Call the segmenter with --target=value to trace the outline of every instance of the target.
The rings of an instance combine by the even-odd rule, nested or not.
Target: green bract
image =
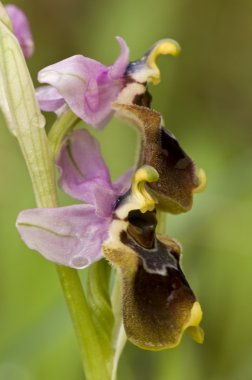
[[[0,107],[5,117],[6,123],[9,129],[17,138],[24,156],[31,178],[33,185],[36,199],[40,207],[44,206],[51,207],[55,204],[55,187],[53,161],[53,157],[44,128],[45,121],[38,106],[33,85],[22,51],[16,38],[12,32],[8,16],[1,3],[0,14],[1,15],[0,26]]]

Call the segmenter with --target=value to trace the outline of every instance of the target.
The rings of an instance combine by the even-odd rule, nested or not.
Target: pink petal
[[[108,67],[92,59],[79,55],[74,56],[47,67],[39,72],[38,80],[42,83],[47,83],[56,88],[59,94],[63,97],[65,101],[75,114],[89,124],[97,128],[103,128],[113,113],[111,106],[112,102],[115,101],[123,85],[123,75],[128,63],[128,49],[124,41],[120,38],[117,38],[121,47],[121,53],[118,59],[113,65]]]
[[[50,86],[42,86],[36,89],[36,95],[39,105],[40,109],[47,112],[57,112],[65,103],[64,99],[62,97],[54,87]]]
[[[110,67],[109,71],[109,75],[111,79],[118,79],[124,76],[124,74],[129,63],[129,49],[126,43],[122,38],[118,36],[116,38],[120,45],[121,49],[120,55],[113,65]]]
[[[106,239],[110,219],[101,218],[96,215],[94,207],[89,205],[77,205],[65,207],[46,209],[35,209],[25,210],[20,213],[17,220],[17,228],[22,238],[28,247],[37,251],[42,254],[45,258],[58,264],[76,268],[83,268],[98,260],[102,257],[101,246]]]
[[[29,22],[26,16],[22,10],[16,6],[11,4],[5,6],[5,8],[11,20],[13,27],[14,33],[18,40],[22,50],[25,57],[26,58],[30,58],[34,51],[34,44],[30,28]]]
[[[131,168],[122,175],[115,181],[114,181],[112,185],[114,190],[116,194],[121,195],[125,194],[130,188],[132,183],[132,179],[136,169],[134,166],[133,168]]]
[[[110,216],[112,211],[112,206],[115,200],[116,196],[112,186],[108,169],[101,155],[98,142],[85,129],[81,129],[74,132],[68,136],[65,140],[58,158],[57,160],[57,164],[60,170],[60,184],[64,191],[74,198],[84,201],[95,206],[97,214],[104,216]]]

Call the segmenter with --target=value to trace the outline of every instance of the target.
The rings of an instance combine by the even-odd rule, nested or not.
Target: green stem
[[[51,144],[51,147],[54,154],[56,156],[59,150],[61,143],[63,139],[67,133],[69,131],[77,124],[79,120],[77,116],[69,109],[68,109],[58,118],[52,126],[49,132],[48,137]]]
[[[116,271],[115,276],[114,285],[111,299],[113,312],[115,321],[113,331],[112,337],[112,341],[114,352],[111,368],[112,368],[112,375],[111,380],[116,380],[117,370],[120,357],[127,341],[127,337],[125,332],[123,323],[122,318],[122,307],[121,303],[122,297],[122,287],[120,275]]]
[[[122,319],[120,325],[118,332],[117,330],[117,338],[116,343],[114,356],[112,366],[111,380],[116,380],[117,376],[117,370],[119,362],[120,357],[127,341],[127,337],[125,331]]]
[[[64,293],[72,319],[78,339],[81,352],[82,362],[87,380],[111,380],[107,369],[104,365],[104,358],[102,348],[99,344],[99,342],[88,304],[84,295],[80,279],[76,270],[61,266],[57,266],[58,273]]]

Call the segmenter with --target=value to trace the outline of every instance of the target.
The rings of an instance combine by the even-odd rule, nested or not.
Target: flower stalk
[[[112,339],[114,350],[114,354],[112,362],[111,380],[116,380],[117,371],[119,360],[127,341],[127,337],[125,331],[122,318],[122,306],[121,302],[122,298],[122,285],[120,277],[118,272],[116,272],[115,277],[113,290],[112,295],[112,308],[115,320],[114,326],[112,334]]]
[[[59,149],[64,138],[69,131],[77,124],[79,120],[77,116],[69,109],[67,109],[63,114],[58,117],[52,126],[49,132],[48,137],[54,156],[56,156],[59,151]]]
[[[97,334],[86,298],[83,292],[82,285],[77,270],[62,266],[57,266],[57,269],[61,284],[71,316],[76,333],[79,344],[81,357],[85,375],[87,380],[98,380],[102,379],[106,380],[110,380],[109,370],[104,357],[103,348],[99,341]]]

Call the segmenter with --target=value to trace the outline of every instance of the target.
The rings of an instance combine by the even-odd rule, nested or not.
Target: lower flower
[[[122,279],[123,305],[123,317],[126,334],[131,342],[142,348],[155,351],[172,348],[179,344],[185,330],[188,329],[195,342],[202,343],[204,339],[203,330],[199,327],[202,317],[201,307],[190,287],[180,267],[180,246],[173,240],[155,235],[156,220],[155,211],[144,213],[133,211],[125,221],[114,220],[110,228],[110,240],[103,245],[104,254],[108,260],[114,264],[121,274]]]

